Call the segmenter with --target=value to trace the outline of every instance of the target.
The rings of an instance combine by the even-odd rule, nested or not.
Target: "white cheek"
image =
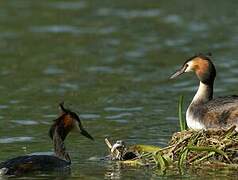
[[[193,62],[188,62],[187,64],[188,66],[185,71],[186,72],[193,72],[194,71],[192,67],[193,67]]]
[[[188,67],[185,71],[186,72],[192,72],[192,69]]]

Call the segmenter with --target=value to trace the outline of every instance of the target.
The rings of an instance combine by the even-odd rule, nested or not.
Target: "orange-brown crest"
[[[194,70],[198,76],[201,76],[209,70],[209,62],[206,60],[201,58],[201,57],[197,57],[192,60],[192,65]]]
[[[60,106],[61,110],[61,114],[54,122],[49,131],[49,135],[53,140],[54,133],[58,133],[58,134],[61,138],[64,142],[64,140],[69,132],[75,128],[77,128],[80,132],[83,135],[92,140],[93,140],[93,138],[83,127],[77,114],[69,110],[64,108],[63,103],[61,103]]]
[[[70,115],[71,114],[66,114],[65,116],[64,114],[63,120],[64,124],[64,128],[66,128],[69,129],[67,128],[72,129],[74,125],[74,121]]]

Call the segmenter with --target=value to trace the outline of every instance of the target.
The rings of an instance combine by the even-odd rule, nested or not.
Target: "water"
[[[120,1],[115,0],[87,1],[47,1],[14,0],[1,2],[0,11],[0,81],[0,142],[1,146],[0,157],[1,161],[14,156],[33,153],[52,153],[52,145],[47,133],[52,120],[56,118],[59,112],[57,105],[63,101],[73,110],[79,113],[85,127],[95,138],[97,142],[92,142],[76,133],[71,134],[67,140],[67,148],[70,152],[73,162],[71,175],[63,174],[50,174],[30,175],[24,178],[34,179],[53,179],[59,176],[71,178],[94,179],[132,179],[136,177],[140,179],[179,178],[196,178],[197,174],[193,171],[182,176],[175,172],[165,174],[146,168],[139,169],[131,168],[124,168],[115,163],[103,162],[97,159],[107,154],[104,138],[123,139],[129,144],[151,144],[165,147],[173,132],[179,131],[177,116],[177,106],[178,96],[183,93],[186,97],[186,105],[191,99],[198,83],[193,75],[187,75],[175,81],[169,81],[168,78],[185,59],[199,52],[212,52],[218,72],[215,89],[216,96],[227,94],[238,94],[237,79],[238,58],[237,45],[238,39],[237,1],[216,1],[216,5],[211,1],[158,1],[154,0]],[[208,172],[198,175],[204,178],[208,177],[213,178],[226,176],[227,172]],[[236,177],[237,173],[229,172],[229,176]]]

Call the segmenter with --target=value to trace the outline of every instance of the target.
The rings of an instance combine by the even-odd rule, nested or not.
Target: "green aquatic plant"
[[[186,121],[184,117],[183,110],[184,97],[182,95],[179,97],[178,108],[178,114],[179,118],[180,130],[183,131],[187,129]]]
[[[130,145],[130,150],[135,151],[137,151],[139,153],[148,152],[146,153],[151,153],[156,152],[160,150],[161,150],[161,148],[157,146],[151,145],[132,145],[131,147]]]

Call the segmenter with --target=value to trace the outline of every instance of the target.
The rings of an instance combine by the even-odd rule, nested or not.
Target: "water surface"
[[[165,147],[173,132],[179,131],[177,116],[177,103],[179,94],[186,95],[186,106],[194,94],[198,81],[191,75],[187,75],[175,81],[168,80],[169,76],[182,64],[185,59],[199,52],[212,52],[218,72],[215,89],[216,96],[227,94],[238,94],[237,80],[238,56],[237,48],[238,38],[237,1],[217,1],[215,6],[214,2],[200,1],[171,1],[143,0],[133,1],[103,0],[59,1],[54,0],[48,1],[13,0],[1,2],[0,11],[0,82],[0,142],[1,146],[0,157],[1,161],[14,156],[33,153],[52,153],[52,145],[47,133],[50,125],[59,113],[57,105],[63,101],[73,110],[79,113],[85,127],[97,140],[93,143],[76,133],[70,135],[67,140],[67,147],[70,152],[73,161],[71,175],[59,174],[44,174],[28,176],[30,178],[53,179],[59,176],[71,178],[98,179],[132,179],[136,177],[141,179],[180,178],[196,178],[197,174],[193,172],[182,176],[175,172],[165,174],[146,168],[137,169],[133,168],[124,168],[115,163],[103,162],[97,159],[107,154],[104,138],[108,137],[125,140],[129,144],[151,144]],[[214,178],[226,176],[227,172],[207,172],[202,174],[202,178]],[[229,172],[229,176],[238,176],[233,172]]]

